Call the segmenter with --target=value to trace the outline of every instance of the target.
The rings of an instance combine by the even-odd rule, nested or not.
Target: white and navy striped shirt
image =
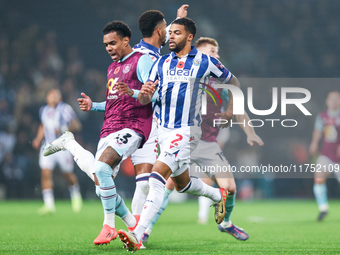
[[[141,39],[139,43],[134,46],[133,49],[134,51],[141,52],[141,53],[149,55],[153,62],[157,61],[160,57],[161,56],[160,51],[160,49],[150,44],[145,42]]]
[[[158,87],[158,94],[157,101],[159,101],[160,107],[159,117],[161,126],[168,128],[179,128],[183,126],[199,126],[202,120],[201,111],[203,85],[199,83],[204,81],[205,76],[211,76],[218,78],[218,82],[225,83],[229,82],[232,77],[231,72],[226,68],[215,58],[199,52],[194,45],[189,54],[180,58],[173,52],[161,57],[153,66],[150,73],[149,80],[154,81],[159,80]]]
[[[54,108],[47,105],[40,108],[40,119],[42,124],[44,128],[44,134],[46,142],[52,141],[59,137],[62,133],[66,131],[72,119],[76,118],[75,113],[71,106],[65,103],[61,102]]]
[[[141,39],[139,43],[134,46],[133,50],[139,52],[149,55],[153,62],[157,61],[161,56],[160,52],[160,48],[158,48],[150,44],[145,42]],[[159,113],[159,105],[154,103],[153,102],[154,119],[154,121],[156,116],[158,119]]]

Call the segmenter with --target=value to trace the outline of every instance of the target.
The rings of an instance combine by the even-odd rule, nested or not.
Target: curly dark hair
[[[163,13],[157,10],[150,10],[145,12],[140,16],[138,21],[140,30],[142,34],[143,38],[150,38],[152,35],[154,31],[159,24],[161,22],[164,20],[164,16]]]
[[[197,28],[195,23],[192,19],[188,18],[180,18],[173,21],[172,24],[177,24],[182,25],[184,26],[186,31],[194,35],[192,36],[194,37],[197,31]]]
[[[113,22],[109,22],[103,29],[103,33],[104,35],[108,34],[112,32],[116,32],[116,33],[124,38],[125,37],[131,38],[132,33],[131,30],[127,24],[121,21],[111,21]]]

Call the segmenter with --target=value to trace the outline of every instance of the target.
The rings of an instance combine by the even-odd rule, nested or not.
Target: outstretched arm
[[[233,96],[231,92],[229,91],[228,95],[229,97],[228,106],[225,112],[219,113],[215,113],[215,116],[221,117],[222,119],[227,120],[227,123],[219,126],[220,128],[224,128],[228,127],[233,117]],[[236,77],[236,76],[233,75],[231,79],[229,80],[228,84],[234,85],[235,86],[240,87],[240,83]]]
[[[92,102],[91,98],[84,93],[81,93],[81,96],[84,98],[79,98],[77,99],[79,106],[79,108],[83,111],[90,111],[92,107]]]
[[[106,101],[100,102],[92,102],[91,98],[84,93],[81,93],[81,96],[83,96],[83,98],[79,98],[77,99],[79,106],[79,108],[83,111],[97,111],[104,112],[105,110],[106,105]]]
[[[245,124],[243,125],[241,125],[241,127],[247,136],[247,143],[251,146],[253,146],[255,142],[261,146],[265,145],[261,138],[257,135],[253,127],[252,127],[248,125],[249,117],[247,113],[243,114],[245,115],[235,115],[237,122],[241,122]]]

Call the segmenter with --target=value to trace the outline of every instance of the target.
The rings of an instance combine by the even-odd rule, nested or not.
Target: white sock
[[[69,140],[66,144],[65,142],[65,148],[74,156],[74,160],[82,171],[85,172],[94,182],[94,177],[93,173],[95,172],[94,168],[95,160],[94,155],[90,152],[84,149],[77,141],[73,140]]]
[[[42,189],[42,194],[44,203],[47,207],[53,210],[55,210],[54,196],[53,191],[52,189],[44,189],[43,191]]]
[[[139,223],[134,231],[133,231],[138,241],[139,242],[145,231],[145,230],[149,225],[152,220],[159,210],[162,204],[164,195],[164,190],[166,181],[163,176],[162,176],[156,172],[150,174],[149,183],[150,189],[145,204],[142,211]]]
[[[201,197],[198,197],[198,203],[199,207],[198,216],[199,220],[201,220],[203,222],[207,222],[211,204],[212,204],[212,200],[209,198],[203,196],[199,196]]]
[[[73,185],[68,187],[70,193],[70,197],[72,198],[75,197],[81,197],[79,185],[78,183],[77,183]]]
[[[327,196],[327,188],[326,183],[318,184],[315,183],[313,187],[313,190],[318,207],[320,212],[328,211],[329,206]]]
[[[217,202],[221,200],[221,194],[219,190],[220,189],[214,188],[204,183],[202,180],[195,177],[191,177],[191,179],[189,183],[183,190],[179,191],[181,193],[186,193],[197,196],[204,196],[211,199],[215,202]]]
[[[232,224],[233,223],[229,220],[230,221],[222,221],[222,223],[220,223],[220,226],[224,228],[227,228],[231,226]]]
[[[122,218],[121,218],[124,223],[125,223],[127,227],[134,227],[136,224],[136,219],[132,214],[131,212],[128,212],[126,216]]]
[[[133,216],[134,215],[140,215],[142,211],[146,199],[149,192],[149,179],[150,173],[143,173],[145,174],[140,174],[136,176],[136,186],[131,206]]]
[[[105,213],[104,211],[104,220],[103,225],[105,225],[105,224],[111,227],[111,228],[115,228],[115,213]]]
[[[153,229],[147,228],[145,231],[146,234],[150,235],[152,230]]]

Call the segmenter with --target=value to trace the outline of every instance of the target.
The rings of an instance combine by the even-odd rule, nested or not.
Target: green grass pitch
[[[339,232],[340,228],[340,205],[338,201],[330,201],[330,213],[323,222],[316,222],[317,213],[317,206],[313,200],[272,200],[245,202],[237,202],[232,215],[233,222],[247,231],[250,237],[246,242],[238,241],[228,234],[219,232],[213,218],[213,209],[211,209],[211,217],[208,225],[197,225],[197,199],[181,204],[170,204],[155,226],[147,244],[147,249],[138,251],[137,254],[340,254]],[[101,202],[97,201],[86,201],[82,211],[78,214],[72,213],[70,201],[56,201],[57,212],[53,215],[38,216],[36,210],[42,205],[42,201],[0,201],[0,254],[127,254],[118,238],[108,245],[100,246],[94,246],[92,242],[101,230],[103,217]],[[124,224],[116,217],[116,229],[124,228]]]

